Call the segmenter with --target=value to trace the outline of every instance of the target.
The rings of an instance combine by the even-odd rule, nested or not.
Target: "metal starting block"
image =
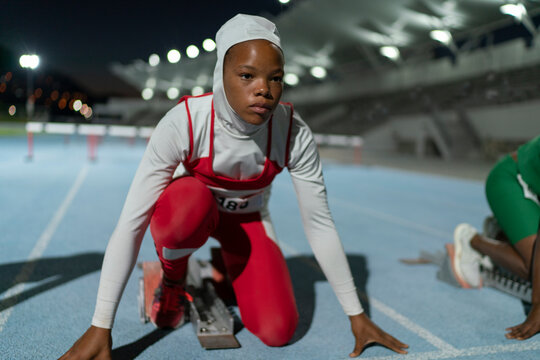
[[[208,262],[199,260],[191,257],[188,263],[188,272],[186,282],[186,290],[193,297],[193,301],[189,303],[189,310],[186,314],[191,322],[201,346],[206,349],[239,348],[240,344],[234,335],[234,318],[223,302],[217,295],[212,283],[213,271],[212,265]],[[138,297],[139,309],[139,316],[142,323],[148,323],[155,290],[161,281],[161,267],[159,261],[141,263],[143,274],[139,281],[139,293]]]
[[[241,347],[234,335],[234,321],[233,317],[223,302],[217,295],[211,281],[212,277],[212,266],[210,263],[198,260],[192,257],[189,261],[188,266],[187,291],[193,296],[193,302],[190,303],[190,319],[201,346],[207,349],[236,348]]]
[[[531,303],[532,291],[532,285],[530,281],[526,281],[495,265],[490,269],[480,264],[480,272],[482,280],[482,285],[496,289],[519,299],[527,303]],[[445,245],[446,251],[439,251],[435,253],[431,253],[421,250],[419,259],[401,259],[402,262],[408,264],[420,264],[433,263],[439,267],[436,275],[437,279],[456,287],[463,287],[456,278],[452,269],[451,258],[453,257],[454,245],[450,243]]]
[[[481,266],[480,270],[484,287],[485,285],[496,289],[518,298],[527,303],[531,303],[532,299],[532,285],[530,281],[526,281],[508,272],[501,268],[494,267],[493,269],[487,269]]]
[[[140,321],[144,324],[148,323],[150,320],[151,307],[155,291],[159,285],[161,278],[161,266],[158,260],[151,262],[144,262],[139,264],[143,271],[143,277],[139,278],[138,308]]]

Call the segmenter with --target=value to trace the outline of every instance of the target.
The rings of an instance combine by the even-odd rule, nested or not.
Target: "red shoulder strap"
[[[178,104],[179,104],[183,102],[185,103],[186,111],[188,116],[189,130],[189,153],[187,159],[187,163],[189,163],[192,156],[193,148],[193,131],[192,120],[188,104],[188,99],[192,97],[190,96],[182,96],[178,102]]]
[[[189,163],[192,156],[193,148],[193,127],[192,120],[188,104],[188,99],[192,98],[196,98],[208,96],[214,94],[211,92],[196,96],[192,96],[186,95],[180,98],[177,104],[184,102],[185,104],[186,109],[188,117],[189,125],[189,152],[187,160],[188,164]]]

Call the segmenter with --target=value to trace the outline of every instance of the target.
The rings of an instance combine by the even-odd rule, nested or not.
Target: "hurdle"
[[[148,142],[154,130],[154,127],[146,126],[111,125],[91,124],[55,123],[27,122],[26,129],[28,141],[28,152],[27,159],[34,159],[34,134],[40,133],[44,132],[48,134],[61,134],[67,137],[76,134],[86,136],[88,147],[88,159],[91,161],[97,161],[97,151],[99,143],[104,136],[121,137],[128,138],[131,145],[134,144],[137,137],[145,139]],[[329,134],[316,134],[313,135],[316,143],[319,146],[350,147],[354,149],[354,163],[360,164],[362,160],[362,150],[364,143],[362,136],[356,136]]]
[[[134,145],[138,132],[137,128],[133,126],[114,125],[110,125],[108,131],[108,135],[112,136],[128,138],[129,140],[130,145]]]
[[[29,160],[33,160],[34,154],[34,136],[33,138],[34,133],[39,133],[43,131],[43,123],[33,122],[28,122],[25,127],[27,134],[27,141],[28,147],[27,159]]]
[[[29,160],[33,160],[35,156],[35,142],[34,135],[41,133],[61,135],[65,136],[64,143],[69,143],[69,136],[76,135],[86,136],[87,144],[87,159],[92,162],[97,160],[97,152],[98,146],[104,136],[119,137],[128,138],[130,144],[134,144],[137,137],[145,139],[147,143],[154,129],[153,127],[142,127],[118,125],[84,124],[62,123],[54,123],[28,122],[25,127],[27,135],[28,152],[26,158]]]
[[[364,142],[361,136],[340,135],[332,134],[318,134],[318,133],[314,135],[315,142],[319,146],[349,147],[352,147],[354,150],[354,163],[360,164],[362,160],[362,150]]]

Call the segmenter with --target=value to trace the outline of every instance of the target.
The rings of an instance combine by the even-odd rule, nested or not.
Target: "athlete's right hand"
[[[409,346],[407,344],[403,343],[381,329],[367,317],[366,313],[362,313],[359,315],[349,316],[351,324],[351,328],[356,340],[354,351],[348,355],[352,358],[359,356],[368,345],[375,343],[380,344],[400,354],[407,354],[406,350]]]
[[[107,329],[91,326],[73,345],[64,355],[59,358],[59,360],[88,360],[92,359],[97,360],[108,360],[112,359],[111,355],[112,347],[111,329]]]

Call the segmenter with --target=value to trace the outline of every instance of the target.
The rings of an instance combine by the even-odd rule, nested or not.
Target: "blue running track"
[[[540,359],[540,335],[521,342],[506,340],[504,328],[523,322],[524,314],[520,301],[491,289],[471,290],[458,289],[436,280],[436,267],[431,265],[408,266],[399,262],[399,258],[415,258],[421,250],[442,251],[444,243],[451,242],[454,225],[464,221],[480,227],[485,216],[489,214],[481,182],[407,172],[372,166],[347,165],[324,162],[330,205],[367,312],[384,329],[410,345],[410,355],[402,356],[380,346],[368,347],[360,358],[367,359]],[[103,253],[121,210],[129,185],[145,147],[144,140],[130,145],[127,140],[105,138],[98,149],[98,161],[88,162],[85,138],[44,135],[35,137],[35,158],[28,162],[25,136],[0,137],[0,359],[51,359],[59,357],[88,327],[93,311]],[[136,268],[125,291],[117,316],[113,336],[115,357],[122,359],[346,359],[353,346],[348,320],[316,264],[304,235],[289,174],[284,173],[275,180],[270,208],[280,243],[289,265],[301,316],[300,326],[291,345],[279,348],[268,348],[244,328],[236,335],[242,346],[238,349],[205,351],[201,348],[190,325],[174,331],[160,331],[139,322],[137,304],[137,281],[142,272]],[[152,240],[147,233],[138,260],[156,260]],[[209,248],[218,243],[211,239],[195,256],[209,258]]]

